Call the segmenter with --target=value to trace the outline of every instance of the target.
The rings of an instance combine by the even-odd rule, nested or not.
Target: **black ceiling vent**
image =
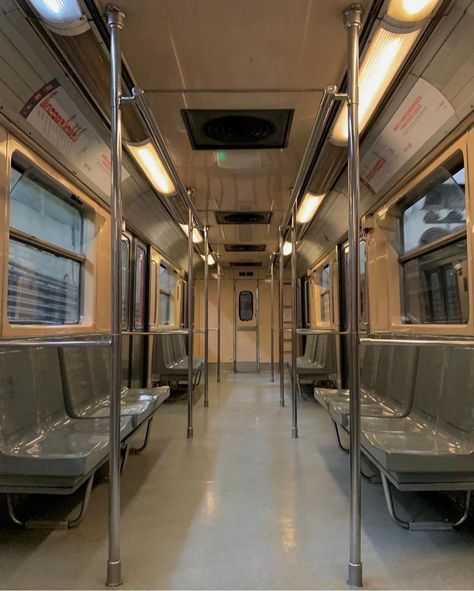
[[[272,212],[260,211],[216,211],[215,213],[217,224],[269,224],[272,216]]]
[[[193,149],[198,150],[263,149],[279,149],[286,148],[294,109],[233,110],[222,110],[190,109],[181,111]]]
[[[246,244],[239,243],[235,244],[225,244],[225,251],[230,252],[264,252],[266,248],[266,244]]]
[[[229,263],[230,268],[231,267],[260,267],[262,266],[262,262],[252,261],[234,261]]]

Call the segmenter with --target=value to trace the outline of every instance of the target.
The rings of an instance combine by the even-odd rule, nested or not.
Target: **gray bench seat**
[[[80,484],[95,468],[106,460],[108,455],[108,426],[101,421],[74,421],[65,413],[59,368],[55,372],[51,357],[57,354],[56,349],[41,349],[29,350],[8,350],[0,353],[0,401],[1,417],[0,432],[1,436],[0,459],[0,490],[5,493],[25,484],[25,477],[29,480],[41,477],[41,487],[73,487]],[[124,437],[131,433],[131,421],[125,418],[122,422],[122,433]]]
[[[155,335],[153,347],[153,373],[152,378],[154,382],[159,380],[171,382],[187,382],[188,378],[188,369],[189,359],[187,356],[180,358],[182,351],[182,347],[176,344],[179,340],[184,343],[182,338],[184,335],[176,334],[178,335],[165,334],[167,335]],[[203,363],[201,359],[193,358],[193,387],[198,385],[202,371]]]
[[[110,410],[110,388],[109,381],[110,371],[108,361],[108,349],[97,347],[65,347],[60,351],[62,373],[67,411],[73,418],[108,418]],[[121,416],[130,418],[134,429],[149,419],[170,394],[167,387],[148,389],[123,389],[121,397]]]
[[[407,416],[410,412],[412,403],[417,363],[417,348],[413,346],[400,346],[394,348],[383,346],[379,354],[374,388],[366,391],[364,400],[362,400],[361,409],[362,416],[385,417],[400,417]],[[337,424],[347,429],[350,422],[350,403],[348,398],[346,401],[329,401],[329,412],[331,417]]]

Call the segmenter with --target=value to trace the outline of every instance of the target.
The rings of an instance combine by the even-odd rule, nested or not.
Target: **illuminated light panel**
[[[125,142],[126,146],[135,160],[146,175],[154,187],[160,194],[168,196],[176,193],[176,189],[155,148],[149,140],[139,143],[133,143]]]
[[[298,208],[296,218],[297,223],[304,224],[310,222],[313,218],[315,214],[320,206],[325,196],[325,194],[318,195],[307,192],[304,197],[303,200]]]
[[[292,243],[289,241],[285,241],[283,245],[283,247],[282,251],[284,256],[287,256],[291,254],[292,252]]]
[[[204,240],[201,234],[197,228],[193,228],[193,243],[200,243]],[[181,223],[179,224],[181,228],[186,235],[187,236],[189,235],[188,226],[189,225]]]
[[[420,29],[406,33],[395,33],[380,27],[374,35],[360,68],[359,91],[359,129],[361,133],[377,106],[405,59],[420,33]],[[337,117],[332,131],[331,142],[337,145],[346,145],[348,140],[347,105],[344,104]]]
[[[217,263],[213,255],[211,254],[209,254],[207,260],[208,265],[211,266]],[[205,255],[201,255],[201,257],[205,262]]]
[[[89,30],[90,26],[87,19],[83,13],[77,0],[29,0],[32,6],[49,29],[56,33],[61,35],[72,36],[81,34]]]
[[[431,15],[431,14],[439,3],[439,0],[390,0],[387,11],[387,16],[399,22],[409,23],[421,21]]]

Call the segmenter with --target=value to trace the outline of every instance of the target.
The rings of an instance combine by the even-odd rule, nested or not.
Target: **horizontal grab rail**
[[[419,345],[428,346],[437,346],[474,348],[474,337],[464,339],[462,338],[446,339],[438,338],[434,339],[426,338],[393,338],[363,337],[359,339],[361,344],[388,346],[392,345],[421,346]]]
[[[2,347],[6,348],[56,346],[56,347],[68,345],[69,346],[98,346],[111,345],[111,339],[110,336],[98,339],[58,339],[36,338],[0,339],[0,350]]]
[[[182,335],[188,335],[188,329],[168,329],[158,330],[160,329],[153,331],[122,331],[121,335],[132,336],[144,336],[167,335],[171,335],[175,334]]]

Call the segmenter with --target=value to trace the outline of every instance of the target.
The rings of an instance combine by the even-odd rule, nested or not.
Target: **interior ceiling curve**
[[[122,38],[123,55],[134,81],[142,88],[185,184],[195,189],[195,205],[203,222],[210,226],[209,235],[212,248],[221,255],[223,264],[240,260],[239,252],[225,251],[225,243],[265,243],[267,251],[251,253],[252,260],[265,261],[278,244],[278,230],[289,202],[289,193],[296,177],[325,86],[340,81],[344,75],[346,59],[346,38],[342,14],[350,3],[346,0],[186,0],[179,2],[164,0],[118,0],[115,4],[127,14]],[[280,149],[194,150],[183,113],[190,109],[241,110],[292,110],[291,121],[285,148]],[[221,225],[216,222],[215,210],[236,211],[272,211],[271,222],[267,225]],[[97,0],[98,9],[103,13],[109,1]],[[371,2],[365,0],[360,2],[365,10]]]

